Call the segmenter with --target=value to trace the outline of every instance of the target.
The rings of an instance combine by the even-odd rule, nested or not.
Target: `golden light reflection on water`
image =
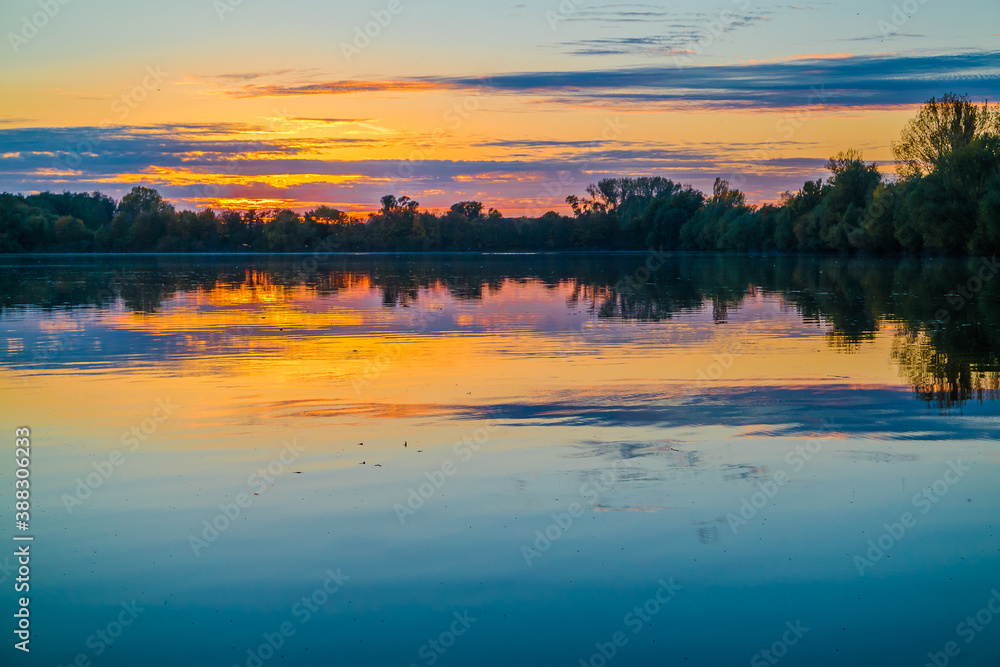
[[[937,400],[940,407],[996,398],[996,371],[934,347],[942,342],[926,332],[915,336],[913,322],[874,307],[856,308],[857,296],[839,297],[836,271],[808,265],[794,284],[780,288],[738,280],[701,290],[683,280],[650,282],[637,292],[621,292],[605,278],[483,272],[481,265],[447,261],[433,269],[361,258],[334,271],[308,271],[308,259],[264,264],[253,262],[217,270],[181,264],[183,272],[122,282],[122,297],[104,309],[40,310],[29,305],[46,286],[59,285],[60,294],[81,281],[73,272],[32,287],[21,310],[10,310],[3,318],[13,326],[7,336],[9,386],[26,385],[42,415],[44,405],[77,406],[81,414],[101,414],[105,407],[89,404],[98,384],[101,399],[136,410],[137,386],[190,397],[192,420],[176,442],[193,441],[200,430],[221,429],[233,421],[313,429],[368,420],[385,432],[393,421],[443,420],[505,406],[539,420],[639,419],[645,404],[654,416],[673,406],[721,405],[730,399],[770,409],[801,395],[821,405],[842,405],[856,397],[911,388],[925,401]],[[773,433],[774,424],[745,423],[746,436]],[[222,437],[197,446],[239,447]],[[866,278],[858,285],[881,286],[886,280]],[[55,345],[54,353],[37,354],[46,345]],[[723,271],[744,270],[730,262]]]
[[[286,609],[331,562],[350,565],[353,589],[311,627],[324,637],[368,623],[365,648],[384,636],[386,609],[407,629],[425,615],[413,600],[489,609],[489,617],[521,618],[536,598],[573,601],[560,615],[573,628],[648,596],[648,583],[670,573],[691,588],[752,597],[694,607],[644,636],[657,639],[650,657],[680,636],[715,627],[720,607],[759,609],[761,598],[789,600],[789,608],[815,610],[833,585],[844,592],[842,617],[869,613],[870,599],[893,600],[900,613],[925,614],[926,591],[912,582],[975,579],[959,607],[971,609],[996,566],[996,541],[983,536],[996,503],[996,402],[959,401],[961,410],[929,410],[913,389],[990,370],[994,319],[988,313],[937,333],[921,323],[940,306],[934,298],[891,295],[904,293],[885,276],[895,265],[875,265],[871,275],[857,269],[869,291],[856,287],[836,263],[797,263],[775,278],[740,260],[699,260],[630,293],[615,288],[621,267],[594,260],[595,268],[558,269],[565,260],[520,269],[505,257],[499,271],[451,257],[429,267],[402,259],[345,261],[346,266],[303,273],[304,260],[236,260],[218,266],[199,260],[144,260],[110,276],[97,267],[4,270],[0,265],[0,337],[6,337],[7,358],[0,364],[0,410],[13,422],[33,426],[35,480],[51,580],[60,587],[50,605],[136,597],[189,628],[192,609],[205,608],[202,624],[228,647],[264,632],[244,626],[246,610]],[[860,579],[850,560],[886,522],[896,520],[918,488],[937,479],[955,457],[975,468],[869,578]],[[196,556],[188,542],[242,492],[253,502],[206,551]],[[578,504],[580,520],[532,565],[526,565],[521,545],[534,545],[538,532]],[[115,450],[127,460],[69,514],[61,502]],[[781,471],[790,481],[736,531],[731,520]],[[259,488],[249,482],[293,441],[304,453]],[[397,508],[425,496],[416,514],[401,522]],[[458,471],[438,488],[430,481],[450,462]],[[581,490],[618,471],[598,494]],[[160,405],[174,406],[163,423],[151,421]],[[348,660],[351,664],[407,663],[403,660]],[[578,618],[571,616],[587,595],[595,596]],[[303,634],[300,645],[316,654],[315,640]],[[427,640],[422,626],[405,649]],[[133,452],[122,438],[145,436]],[[237,649],[216,661],[242,662]],[[517,601],[494,616],[498,599]],[[92,614],[75,626],[93,631]]]
[[[640,404],[649,400],[681,403],[697,383],[698,391],[719,394],[772,389],[814,391],[826,386],[848,391],[901,386],[896,367],[890,362],[896,328],[888,322],[874,339],[849,354],[824,345],[822,329],[810,334],[796,316],[768,320],[784,306],[778,298],[759,294],[744,305],[748,319],[716,325],[709,304],[659,325],[596,319],[577,285],[568,282],[554,285],[507,280],[473,301],[459,300],[439,286],[419,290],[412,308],[385,308],[381,294],[366,278],[350,279],[337,295],[321,295],[312,287],[273,284],[266,272],[247,272],[245,282],[174,294],[156,313],[76,311],[74,318],[37,316],[44,330],[99,328],[98,339],[125,334],[162,342],[161,354],[133,350],[134,358],[118,366],[40,372],[31,378],[31,401],[20,400],[26,416],[43,419],[48,406],[59,405],[80,421],[112,404],[120,415],[137,414],[163,396],[183,397],[184,421],[169,438],[170,447],[243,448],[247,443],[231,435],[214,440],[211,434],[242,422],[277,434],[290,426],[310,430],[375,421],[386,439],[389,421],[445,420],[467,410],[516,403],[544,406],[554,401],[587,406]],[[758,427],[748,426],[745,435],[752,437]]]
[[[180,367],[200,364],[210,355],[214,367],[259,378],[264,387],[277,379],[356,380],[363,383],[366,398],[402,403],[416,391],[448,401],[456,398],[449,386],[475,387],[485,397],[543,394],[570,384],[578,393],[593,384],[627,386],[664,385],[693,381],[715,364],[720,351],[733,358],[723,376],[710,380],[720,386],[845,384],[845,380],[861,384],[898,384],[898,375],[889,361],[895,327],[886,322],[881,336],[847,355],[801,333],[801,325],[794,317],[786,321],[751,321],[718,327],[694,313],[673,320],[668,327],[598,321],[580,309],[553,331],[544,330],[551,317],[568,314],[567,304],[580,295],[574,284],[546,285],[508,281],[487,292],[474,305],[451,298],[440,286],[420,291],[418,310],[426,323],[440,320],[441,330],[413,331],[415,314],[381,308],[379,292],[361,279],[333,298],[319,296],[312,288],[271,285],[264,275],[252,275],[241,285],[226,285],[177,296],[154,316],[119,312],[104,320],[115,328],[173,337]],[[780,304],[776,299],[759,296],[745,306],[763,310]],[[350,400],[352,388],[342,382],[334,389]],[[632,340],[628,347],[617,344],[616,336],[625,334]]]

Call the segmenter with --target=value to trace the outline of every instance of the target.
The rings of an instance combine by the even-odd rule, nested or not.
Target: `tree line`
[[[967,97],[950,94],[927,101],[892,145],[897,167],[896,178],[888,178],[859,152],[851,149],[828,160],[829,178],[805,183],[797,193],[786,192],[778,204],[748,205],[745,194],[724,179],[717,179],[710,195],[663,177],[609,178],[587,187],[585,196],[567,196],[572,215],[549,212],[539,217],[508,217],[476,200],[459,202],[440,215],[420,209],[419,203],[406,196],[386,195],[379,210],[361,221],[326,205],[301,215],[289,210],[176,211],[156,190],[137,186],[118,203],[101,193],[0,194],[0,252],[242,252],[491,251],[630,250],[653,248],[664,250],[990,255],[1000,252],[1000,110],[985,103],[977,105]]]

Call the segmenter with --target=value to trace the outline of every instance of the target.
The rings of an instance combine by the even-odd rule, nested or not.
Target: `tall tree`
[[[483,203],[475,201],[463,201],[452,205],[450,210],[455,213],[465,217],[468,220],[472,220],[476,218],[481,214],[484,207]]]
[[[927,174],[940,164],[945,156],[972,143],[976,139],[990,133],[1000,133],[1000,111],[985,102],[979,107],[967,97],[949,93],[939,98],[931,98],[918,113],[905,127],[899,140],[891,144],[897,162],[900,175],[905,178],[912,178]]]

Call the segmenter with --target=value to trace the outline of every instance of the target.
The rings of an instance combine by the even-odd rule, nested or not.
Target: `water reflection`
[[[422,311],[423,315],[381,322],[403,335],[457,329],[470,333],[524,327],[557,333],[566,328],[565,318],[498,309],[478,318],[474,310],[443,317],[442,297],[455,304],[480,302],[509,288],[532,285],[562,295],[566,311],[580,318],[655,323],[692,313],[709,312],[719,326],[762,297],[777,299],[799,316],[801,323],[823,328],[829,348],[852,354],[888,327],[894,329],[891,358],[920,400],[944,410],[998,397],[1000,384],[1000,287],[993,281],[975,283],[980,260],[845,260],[841,258],[690,256],[670,256],[656,272],[643,271],[646,257],[638,255],[371,256],[101,259],[65,257],[7,259],[0,267],[0,313],[7,317],[30,308],[51,315],[81,307],[134,313],[125,329],[142,330],[142,314],[185,311],[189,316],[173,323],[185,337],[161,344],[178,354],[184,347],[201,350],[247,345],[266,350],[304,331],[320,332],[353,323],[363,330],[380,319],[360,306],[366,295],[376,292],[383,307],[391,311]],[[74,346],[75,333],[50,326],[40,328],[37,341],[8,340],[8,362],[18,365],[51,358],[46,349]],[[358,304],[359,310],[329,308],[325,299],[336,295]],[[969,293],[970,280],[979,290]]]
[[[91,634],[134,597],[147,611],[99,662],[111,666],[198,664],[248,665],[247,653],[289,618],[289,609],[340,567],[352,578],[267,664],[427,665],[419,649],[467,609],[480,621],[436,665],[578,664],[666,579],[676,577],[685,590],[616,657],[614,665],[744,665],[797,618],[814,629],[787,664],[921,664],[994,585],[999,550],[993,521],[997,499],[997,291],[993,283],[955,301],[977,265],[962,261],[875,261],[810,258],[673,257],[647,277],[641,254],[553,256],[150,258],[13,258],[0,265],[0,403],[8,419],[37,429],[38,567],[38,664],[74,664]],[[861,577],[850,560],[956,459],[974,469],[887,558]],[[70,513],[62,499],[98,470],[164,399],[178,408]],[[188,541],[243,493],[255,494],[225,532],[195,554]],[[264,485],[249,482],[293,439],[305,451]],[[996,654],[997,640],[984,634],[975,650]],[[758,502],[774,480],[788,477],[777,496]],[[523,548],[541,549],[527,564]]]

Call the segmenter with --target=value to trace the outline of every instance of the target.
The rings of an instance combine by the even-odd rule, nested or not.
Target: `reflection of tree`
[[[892,347],[892,358],[899,366],[901,374],[912,387],[919,399],[945,410],[958,406],[970,400],[995,400],[1000,398],[1000,374],[997,370],[996,353],[991,359],[979,357],[958,350],[948,351],[935,346],[933,336],[924,331],[904,331],[895,334]]]
[[[652,322],[670,319],[676,313],[686,310],[696,310],[704,304],[699,293],[693,289],[649,289],[643,286],[641,288],[612,293],[605,297],[599,307],[598,313],[600,317]]]
[[[921,398],[946,408],[971,400],[997,399],[997,375],[1000,370],[1000,278],[970,283],[984,268],[979,260],[889,260],[794,256],[762,257],[712,255],[680,255],[667,258],[658,269],[646,273],[647,254],[513,255],[362,255],[218,257],[191,259],[168,256],[105,259],[61,257],[46,264],[45,260],[13,258],[0,268],[0,313],[20,308],[61,309],[77,307],[106,308],[117,302],[136,312],[155,312],[178,294],[201,293],[216,303],[233,304],[265,299],[280,302],[304,291],[323,297],[349,290],[377,290],[386,309],[415,307],[427,290],[444,290],[455,300],[477,301],[511,283],[532,283],[551,290],[568,289],[567,305],[602,318],[650,322],[667,321],[680,312],[709,312],[717,323],[729,322],[759,294],[782,300],[805,321],[827,329],[828,345],[849,354],[870,341],[886,325],[906,332],[895,338],[892,357]],[[975,294],[965,287],[976,284]]]
[[[700,543],[708,545],[712,545],[718,543],[719,533],[718,527],[714,525],[702,526],[698,528],[698,538]]]

